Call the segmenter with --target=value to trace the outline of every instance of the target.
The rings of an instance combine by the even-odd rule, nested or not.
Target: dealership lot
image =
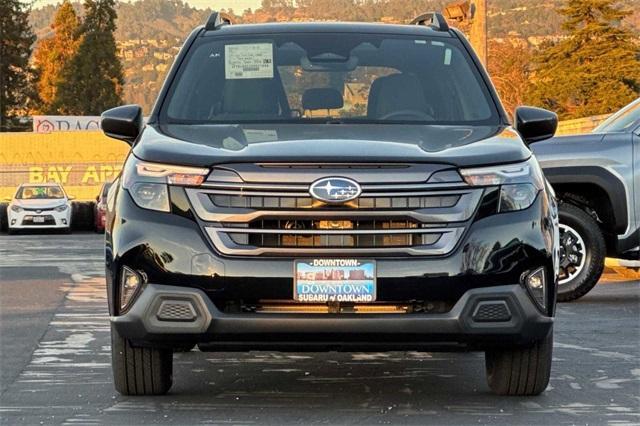
[[[161,397],[122,397],[114,391],[110,372],[109,329],[103,275],[101,235],[88,234],[0,236],[0,424],[140,424],[145,423],[202,424],[290,424],[294,423],[385,424],[637,424],[640,420],[640,282],[608,274],[590,294],[575,303],[558,305],[553,369],[550,388],[540,397],[508,398],[491,395],[485,382],[483,355],[409,352],[377,353],[184,353],[175,354],[174,385],[169,395]]]

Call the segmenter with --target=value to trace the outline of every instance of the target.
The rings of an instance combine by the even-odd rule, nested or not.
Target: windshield
[[[598,126],[592,131],[595,133],[599,133],[622,132],[631,131],[640,120],[640,98],[614,114]]]
[[[479,72],[458,40],[451,38],[342,33],[284,33],[259,36],[245,36],[228,39],[217,37],[202,37],[196,41],[174,79],[160,113],[160,121],[167,123],[266,123],[270,122],[309,123],[325,122],[499,125],[497,109]]]
[[[64,193],[60,187],[56,186],[25,186],[18,189],[15,199],[20,199],[27,200],[34,199],[60,199],[64,198]]]

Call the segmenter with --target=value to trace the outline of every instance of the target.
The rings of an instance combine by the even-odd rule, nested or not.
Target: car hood
[[[67,199],[32,199],[26,200],[14,199],[12,202],[13,205],[19,206],[23,208],[36,209],[49,209],[54,208],[67,203]]]
[[[516,132],[505,126],[455,126],[336,124],[302,124],[280,125],[245,126],[225,125],[148,125],[133,151],[135,156],[146,161],[203,167],[228,162],[431,162],[465,166],[488,165],[526,160],[531,154]]]

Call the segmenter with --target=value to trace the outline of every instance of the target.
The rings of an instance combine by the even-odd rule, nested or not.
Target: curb
[[[617,267],[632,268],[640,268],[640,260],[636,261],[632,260],[617,259],[611,258],[606,258],[605,261],[605,266],[611,268]]]
[[[636,280],[640,279],[640,261],[626,260],[621,259],[605,258],[605,274],[614,274],[626,279]]]

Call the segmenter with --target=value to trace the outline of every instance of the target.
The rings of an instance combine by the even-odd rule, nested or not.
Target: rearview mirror
[[[547,110],[534,107],[522,106],[515,109],[515,128],[519,133],[527,145],[553,137],[556,131],[558,123],[558,119],[556,114]]]
[[[101,117],[101,127],[103,131],[107,136],[124,141],[130,145],[133,144],[139,135],[143,125],[142,108],[138,105],[126,105],[104,111]]]

